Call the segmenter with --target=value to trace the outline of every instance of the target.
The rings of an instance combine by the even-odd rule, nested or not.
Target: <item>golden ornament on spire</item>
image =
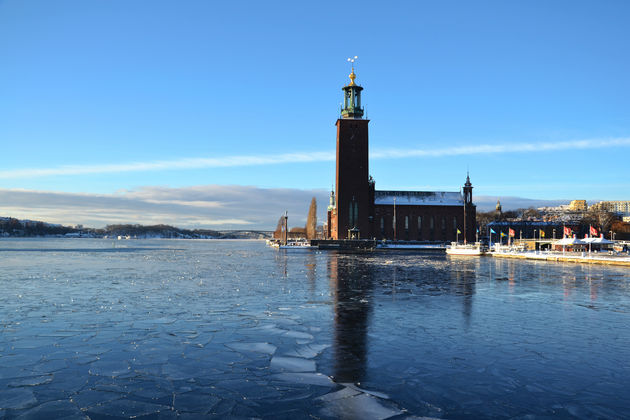
[[[356,76],[354,72],[354,69],[352,69],[352,71],[349,77],[351,80],[349,86],[351,86],[355,85],[355,80]]]

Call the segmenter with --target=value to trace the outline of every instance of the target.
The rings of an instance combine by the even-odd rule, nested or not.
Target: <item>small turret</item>
[[[329,205],[327,209],[329,211],[330,211],[334,210],[335,206],[335,194],[333,190],[331,190],[330,195]]]
[[[502,207],[500,202],[498,198],[497,203],[495,209],[498,214],[502,213]]]
[[[466,181],[464,185],[463,191],[464,195],[464,204],[467,205],[472,205],[472,193],[473,187],[469,177],[469,174],[467,172],[467,176]]]

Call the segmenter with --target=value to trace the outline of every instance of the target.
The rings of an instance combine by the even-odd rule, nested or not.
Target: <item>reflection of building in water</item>
[[[309,251],[306,261],[305,260],[306,275],[309,286],[310,292],[314,294],[316,287],[316,254]]]
[[[455,293],[459,295],[463,296],[463,313],[466,324],[466,326],[470,326],[473,302],[473,296],[476,290],[476,274],[479,269],[479,262],[477,258],[475,261],[469,262],[474,265],[472,270],[462,267],[464,269],[455,271]]]
[[[373,287],[373,275],[370,265],[361,264],[354,258],[346,258],[342,255],[331,253],[328,264],[330,287],[333,294],[334,314],[334,380],[339,383],[358,382],[362,381],[366,372],[367,358],[367,333],[370,321],[371,305],[371,294]]]

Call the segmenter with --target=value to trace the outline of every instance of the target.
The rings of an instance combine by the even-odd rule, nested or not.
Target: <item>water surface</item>
[[[419,415],[440,418],[630,418],[630,272],[627,268],[396,252],[344,253],[309,251],[277,251],[259,241],[32,239],[1,239],[0,252],[0,418],[294,418],[412,418]]]

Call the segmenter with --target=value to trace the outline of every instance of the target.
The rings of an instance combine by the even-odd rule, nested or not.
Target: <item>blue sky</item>
[[[49,202],[51,194],[65,194],[69,197],[144,197],[148,191],[188,192],[207,187],[215,194],[225,194],[225,185],[270,190],[265,205],[282,213],[288,197],[272,193],[289,189],[323,197],[334,181],[335,122],[349,69],[346,57],[357,55],[357,82],[364,86],[363,99],[370,121],[370,169],[378,189],[459,190],[469,169],[477,196],[511,196],[542,200],[570,199],[605,200],[630,199],[627,163],[630,152],[630,58],[628,51],[630,3],[624,1],[436,1],[339,3],[166,1],[34,1],[0,0],[0,188],[10,203],[15,192],[28,192],[42,210],[0,203],[0,215],[69,222],[58,214],[62,205]],[[234,218],[216,216],[211,209],[190,198],[191,206],[205,209],[196,222],[205,226],[238,227],[233,220],[244,220],[251,226],[269,223],[248,218],[246,207]],[[104,225],[109,214],[96,206],[89,217],[76,215],[77,221]],[[178,223],[177,211],[150,220]]]

